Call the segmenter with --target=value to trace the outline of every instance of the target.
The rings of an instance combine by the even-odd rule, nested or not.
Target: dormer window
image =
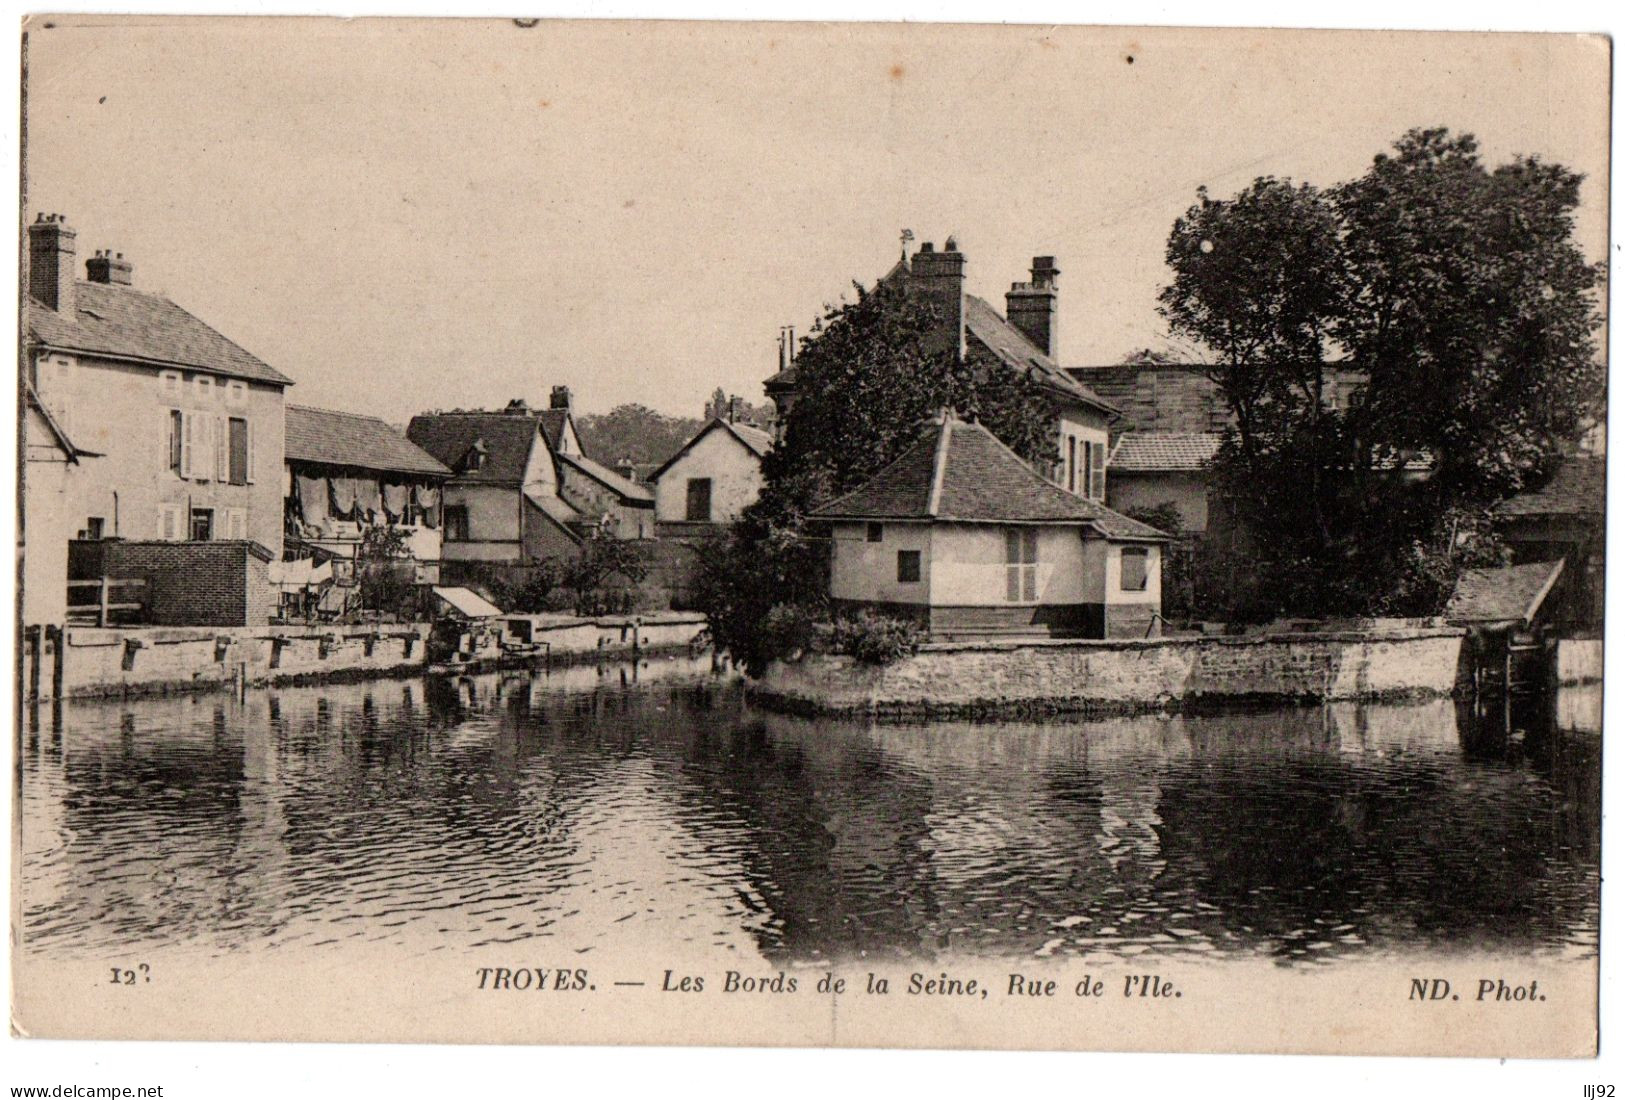
[[[474,472],[483,468],[488,448],[483,439],[478,439],[465,454],[460,464],[462,472]]]

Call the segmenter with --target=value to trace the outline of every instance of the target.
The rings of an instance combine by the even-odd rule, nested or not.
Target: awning
[[[478,619],[498,617],[504,614],[502,610],[469,589],[462,587],[435,587],[433,591],[436,597],[443,601],[458,613],[467,618]]]

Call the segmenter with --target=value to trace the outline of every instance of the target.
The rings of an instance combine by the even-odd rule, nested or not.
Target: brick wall
[[[70,545],[70,576],[74,579],[91,579],[103,576],[119,579],[142,579],[146,581],[144,622],[154,625],[193,626],[253,626],[268,623],[275,605],[268,577],[268,552],[252,543],[241,541],[184,542],[107,540],[96,542],[76,541]]]

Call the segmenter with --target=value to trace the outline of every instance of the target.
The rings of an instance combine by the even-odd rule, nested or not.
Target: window
[[[917,550],[904,550],[897,553],[897,582],[902,583],[919,583],[921,576],[921,552]]]
[[[443,509],[443,517],[444,537],[446,541],[469,541],[469,519],[468,510],[465,505],[446,505]]]
[[[1037,600],[1037,556],[1038,530],[1031,528],[1011,528],[1006,531],[1006,555],[1007,575],[1006,598],[1007,602],[1033,602]]]
[[[168,465],[170,470],[179,475],[183,469],[183,452],[184,420],[181,411],[177,409],[166,410],[166,419],[168,434]]]
[[[1077,438],[1073,436],[1067,436],[1067,487],[1070,492],[1077,492]]]
[[[167,396],[177,395],[181,392],[183,379],[180,371],[166,370],[160,372],[159,376],[161,392]]]
[[[213,398],[213,378],[203,375],[194,376],[194,383],[195,395],[200,402],[208,402]]]
[[[248,538],[246,526],[246,510],[241,508],[232,508],[225,511],[225,517],[223,537],[229,540],[244,540]]]
[[[867,524],[866,533],[866,541],[870,543],[879,543],[883,541],[883,536],[884,526],[880,523],[871,522]]]
[[[230,484],[243,485],[248,483],[248,463],[249,459],[248,436],[248,422],[244,418],[233,417],[228,420],[228,466],[227,473]]]
[[[201,509],[193,508],[191,512],[190,539],[194,541],[208,541],[214,536],[213,511],[209,509]]]
[[[1121,551],[1121,582],[1120,586],[1123,591],[1143,591],[1147,590],[1148,563],[1149,551],[1144,548],[1126,548]]]
[[[687,483],[686,519],[691,522],[709,522],[711,518],[711,498],[712,482],[710,478],[690,478]]]
[[[104,517],[89,517],[84,528],[79,531],[78,538],[85,540],[101,540],[104,536]]]
[[[247,404],[248,392],[246,382],[233,380],[226,383],[226,400],[228,404],[235,406],[243,406]]]
[[[1105,444],[1100,442],[1086,444],[1090,452],[1091,466],[1091,475],[1088,487],[1090,500],[1104,501],[1106,494],[1106,467]]]
[[[181,539],[184,534],[181,517],[181,507],[176,504],[163,504],[158,507],[156,538],[165,541],[172,541]]]

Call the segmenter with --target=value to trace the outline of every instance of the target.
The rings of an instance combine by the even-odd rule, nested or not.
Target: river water
[[[1396,951],[1493,950],[1583,958],[1596,953],[1600,825],[1600,687],[1564,693],[1552,703],[1479,711],[1451,702],[1270,708],[1223,714],[1013,723],[880,724],[795,718],[752,710],[739,684],[687,659],[454,679],[432,678],[65,705],[26,714],[22,756],[22,934],[26,951],[70,959],[178,948],[213,956],[242,951],[341,951],[365,945],[420,955],[520,943],[592,957],[624,947],[733,951],[789,964],[823,959],[1053,956],[1271,959],[1290,966]]]

